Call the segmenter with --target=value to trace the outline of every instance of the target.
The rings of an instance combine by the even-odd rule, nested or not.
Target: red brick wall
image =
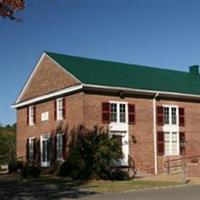
[[[28,126],[26,121],[27,117],[27,108],[22,108],[17,111],[17,157],[24,156],[25,154],[26,139],[29,137],[38,137],[43,134],[46,133],[50,133],[56,130],[56,129],[59,125],[60,127],[61,121],[55,121],[54,118],[54,100],[49,100],[49,101],[42,103],[36,104],[36,124],[32,126]],[[79,94],[75,94],[68,96],[66,96],[66,118],[62,123],[62,127],[68,125],[70,131],[73,127],[74,127],[78,125],[79,123],[83,123],[83,93],[77,93]],[[47,121],[41,121],[41,113],[45,112],[48,111],[49,113],[49,120]]]
[[[79,83],[78,81],[71,76],[66,73],[63,68],[58,67],[58,65],[54,63],[51,59],[46,56],[44,56],[33,76],[26,89],[24,93],[21,97],[19,101],[23,101],[29,99],[42,95],[50,93],[50,92],[65,88]]]
[[[185,132],[186,142],[187,142],[186,147],[186,156],[200,155],[200,147],[199,149],[200,141],[200,104],[196,102],[187,102],[171,100],[159,100],[161,101],[157,101],[157,105],[176,105],[185,109],[185,126],[179,128],[181,132]],[[180,158],[180,156],[158,156],[159,169],[159,173],[165,172],[167,170],[163,167],[164,165],[165,160],[169,159]],[[157,131],[162,130],[162,128],[161,126],[157,126]]]
[[[134,162],[138,171],[144,171],[151,174],[154,170],[154,164],[153,141],[153,117],[152,112],[153,114],[152,100],[145,99],[139,98],[126,98],[122,99],[118,96],[110,96],[100,95],[86,94],[84,99],[85,103],[84,110],[84,121],[86,126],[90,127],[94,125],[102,126],[101,114],[101,110],[102,102],[114,100],[112,101],[125,101],[131,104],[135,104],[136,114],[136,123],[133,125],[129,125],[129,141],[130,155]],[[134,135],[137,141],[135,144],[132,140],[132,135]],[[107,129],[107,123],[106,126]]]
[[[101,111],[102,102],[113,100],[118,101],[125,101],[131,104],[135,104],[136,114],[136,123],[133,125],[129,125],[129,140],[130,156],[134,161],[138,172],[154,173],[154,152],[153,129],[153,106],[152,99],[129,97],[122,99],[118,96],[103,95],[78,93],[66,97],[66,118],[65,123],[69,125],[69,129],[81,123],[90,128],[95,125],[102,126]],[[57,125],[53,118],[54,116],[54,100],[50,100],[43,103],[37,104],[37,121],[35,126],[26,126],[26,108],[19,109],[17,113],[17,157],[25,155],[25,146],[26,138],[32,136],[39,136],[47,132],[50,132],[55,129]],[[165,100],[161,100],[156,102],[157,105],[164,105],[162,104],[175,105],[185,108],[185,126],[180,128],[180,130],[185,132],[187,142],[186,151],[186,155],[200,155],[200,150],[199,146],[200,142],[200,105],[197,103]],[[170,157],[164,156],[158,156],[158,164],[159,174],[167,170],[164,167],[164,161]],[[41,117],[41,113],[49,110],[49,120],[45,122],[41,122],[40,117]],[[134,135],[136,139],[136,144],[132,140],[132,135]],[[157,126],[157,131],[162,130],[162,126]],[[105,129],[108,129],[108,124],[104,124]],[[175,158],[173,155],[169,158]]]

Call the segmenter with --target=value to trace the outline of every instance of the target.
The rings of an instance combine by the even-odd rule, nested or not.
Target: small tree
[[[91,130],[87,129],[82,126],[80,126],[73,132],[71,142],[71,149],[68,157],[65,162],[60,168],[60,175],[70,176],[75,179],[89,179],[94,178],[99,179],[111,179],[112,166],[112,162],[117,160],[122,157],[121,151],[121,147],[118,141],[111,137],[108,136],[110,135],[102,130],[104,129],[95,127]]]

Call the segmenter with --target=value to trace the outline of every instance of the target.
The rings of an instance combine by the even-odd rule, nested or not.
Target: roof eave
[[[153,96],[157,94],[159,94],[160,97],[165,97],[178,98],[185,99],[196,100],[200,100],[200,95],[193,94],[181,93],[176,92],[162,91],[155,90],[139,89],[130,88],[120,87],[106,86],[102,85],[84,84],[83,83],[83,88],[92,90],[107,91],[122,91],[128,93],[132,93],[136,94],[145,95]]]

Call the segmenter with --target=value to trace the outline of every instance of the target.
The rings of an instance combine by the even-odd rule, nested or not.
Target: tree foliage
[[[18,20],[14,15],[15,11],[24,9],[25,4],[25,0],[0,0],[0,16],[5,17],[7,17],[13,20]]]
[[[15,152],[16,144],[15,146],[16,140],[15,136],[16,132],[16,124],[12,124],[14,125],[6,125],[5,127],[1,126],[0,129],[0,164],[7,163],[14,159],[15,159]]]
[[[60,170],[60,175],[70,176],[75,179],[89,179],[94,178],[99,179],[111,179],[112,166],[112,162],[117,160],[121,158],[122,154],[121,153],[121,147],[118,141],[111,137],[105,132],[101,129],[94,127],[91,131],[81,126],[75,130],[73,134],[73,138],[71,146],[71,150],[68,157],[61,167]]]

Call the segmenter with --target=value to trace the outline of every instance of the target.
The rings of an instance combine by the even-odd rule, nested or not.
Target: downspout
[[[159,95],[159,93],[156,93],[154,97],[153,98],[153,129],[154,145],[154,171],[157,176],[158,173],[158,167],[157,152],[157,138],[156,123],[156,99]]]

